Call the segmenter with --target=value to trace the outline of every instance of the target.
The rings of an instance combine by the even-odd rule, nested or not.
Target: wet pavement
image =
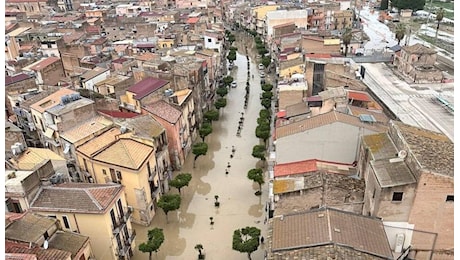
[[[196,244],[203,244],[206,259],[247,259],[247,254],[241,253],[232,249],[232,236],[235,229],[254,225],[262,230],[262,236],[266,237],[267,225],[263,224],[266,216],[265,207],[268,196],[267,172],[265,172],[266,182],[262,187],[262,196],[253,195],[260,187],[247,178],[247,173],[250,169],[262,166],[261,162],[251,155],[253,146],[261,143],[255,135],[256,122],[261,108],[259,97],[262,92],[256,63],[251,59],[251,73],[255,77],[250,79],[250,94],[248,107],[244,110],[244,99],[247,76],[247,61],[246,56],[241,55],[239,50],[231,75],[236,79],[238,84],[237,88],[231,88],[227,97],[227,106],[220,111],[220,120],[213,123],[213,131],[205,140],[209,147],[207,155],[199,157],[196,162],[197,167],[193,168],[193,154],[189,154],[182,169],[174,174],[182,172],[190,172],[193,177],[189,185],[181,190],[182,203],[180,210],[168,212],[169,225],[167,224],[164,212],[159,208],[150,227],[146,227],[134,224],[137,234],[136,239],[136,247],[132,260],[148,259],[148,253],[139,252],[137,246],[146,240],[148,230],[156,227],[163,228],[165,240],[157,254],[153,253],[153,259],[197,259],[198,253],[194,248]],[[253,259],[263,259],[265,249],[263,245],[251,255]],[[244,122],[240,137],[236,136],[239,121],[241,116],[244,111]],[[219,195],[220,207],[214,207],[215,195]],[[236,152],[231,159],[232,146],[235,146]],[[210,225],[210,217],[214,218],[214,226]],[[172,188],[171,193],[178,194],[177,189]],[[232,167],[227,168],[228,162]],[[229,173],[225,174],[226,168]]]

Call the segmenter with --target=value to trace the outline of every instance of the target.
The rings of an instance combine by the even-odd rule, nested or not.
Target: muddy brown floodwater
[[[261,166],[261,162],[251,155],[253,146],[261,143],[255,135],[255,130],[259,113],[262,108],[259,97],[262,92],[257,65],[251,58],[250,69],[254,77],[250,79],[250,94],[248,107],[244,110],[244,99],[247,76],[247,58],[238,51],[234,67],[230,74],[236,79],[238,84],[237,88],[231,88],[227,97],[227,106],[220,111],[221,115],[219,121],[213,122],[213,131],[205,140],[209,147],[207,155],[199,157],[196,162],[197,167],[193,168],[193,154],[189,154],[183,167],[180,171],[173,173],[187,172],[191,173],[193,177],[189,185],[181,190],[182,203],[180,209],[168,213],[169,224],[167,224],[164,212],[159,208],[151,225],[147,227],[134,224],[137,233],[136,240],[136,248],[132,259],[137,260],[148,259],[148,253],[143,253],[138,250],[138,245],[146,240],[148,230],[156,227],[163,228],[165,239],[158,253],[153,253],[153,259],[197,259],[198,253],[194,248],[196,244],[203,244],[206,260],[217,260],[226,259],[231,260],[248,259],[246,254],[232,250],[232,236],[235,229],[250,226],[254,226],[262,230],[262,235],[266,238],[265,211],[265,204],[268,198],[267,174],[265,171],[266,182],[262,187],[262,196],[253,195],[259,189],[258,185],[247,178],[247,173],[250,169]],[[257,251],[252,254],[252,259],[263,259],[265,249],[262,244]],[[244,111],[244,122],[240,137],[236,136],[239,121],[241,116]],[[219,195],[220,207],[214,207],[215,195]],[[234,145],[236,150],[233,158],[230,157]],[[214,226],[210,225],[210,217],[214,218]],[[172,188],[170,193],[178,193],[177,189]],[[228,161],[232,167],[227,169]],[[225,174],[226,168],[230,173]]]

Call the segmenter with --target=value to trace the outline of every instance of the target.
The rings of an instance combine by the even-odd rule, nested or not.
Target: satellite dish
[[[47,249],[48,247],[48,242],[49,241],[45,240],[43,246],[44,249]]]
[[[398,157],[402,159],[403,159],[407,156],[407,152],[404,150],[400,150],[398,153]]]

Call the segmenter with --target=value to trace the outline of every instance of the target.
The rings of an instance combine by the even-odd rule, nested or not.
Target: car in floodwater
[[[233,88],[236,88],[237,86],[237,82],[235,81],[234,80],[231,84],[232,89]]]

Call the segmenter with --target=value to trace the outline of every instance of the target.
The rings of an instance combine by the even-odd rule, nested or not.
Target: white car
[[[235,81],[234,80],[231,84],[232,89],[233,88],[236,88],[237,86],[237,82]]]
[[[260,78],[265,78],[265,73],[264,72],[260,72]]]
[[[258,66],[259,70],[264,70],[265,68],[263,64],[259,64]]]

